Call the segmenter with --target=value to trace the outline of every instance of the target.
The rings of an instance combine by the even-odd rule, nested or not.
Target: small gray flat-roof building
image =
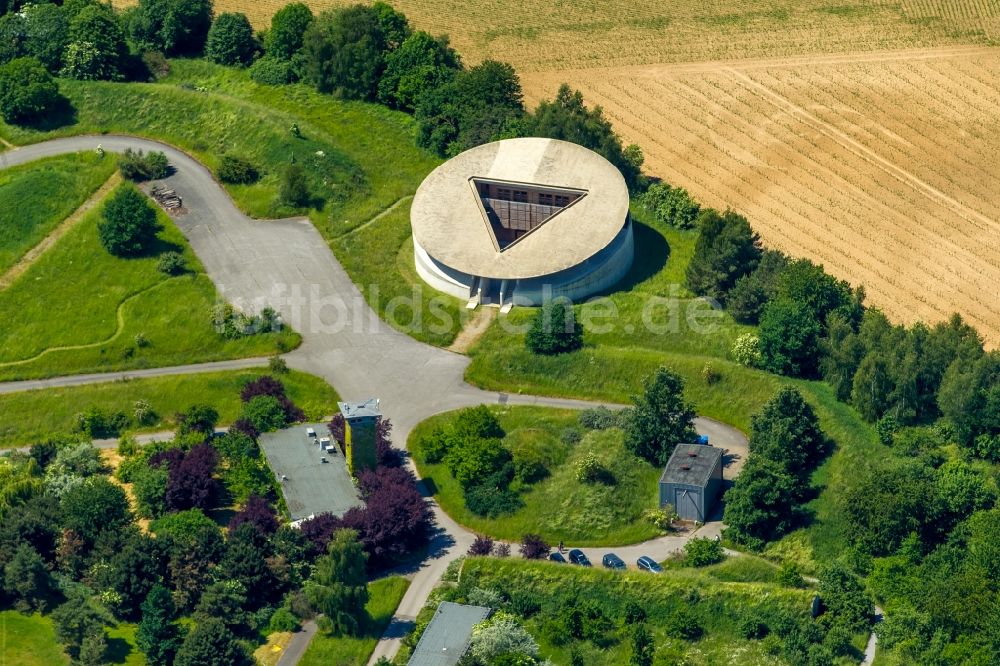
[[[466,605],[449,602],[441,602],[411,655],[408,666],[455,666],[468,650],[473,628],[489,616],[491,609],[486,607]]]
[[[660,480],[660,506],[672,504],[682,520],[704,522],[711,512],[723,486],[722,458],[723,454],[722,449],[706,445],[694,444],[678,444],[666,465]]]

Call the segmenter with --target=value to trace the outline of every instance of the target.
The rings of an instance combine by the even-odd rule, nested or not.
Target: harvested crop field
[[[509,61],[521,72],[569,68],[683,62],[877,50],[956,44],[983,44],[1000,38],[1000,0],[673,0],[391,0],[392,5],[406,14],[414,25],[435,34],[447,33],[467,63],[493,58]],[[238,11],[246,13],[257,28],[266,28],[272,15],[288,0],[215,0],[215,12]],[[354,3],[358,0],[303,0],[316,11]],[[120,5],[134,4],[136,0],[115,0]]]
[[[529,74],[525,80],[533,94],[550,94],[564,80],[572,81],[591,103],[600,104],[626,139],[644,146],[649,172],[689,189],[700,200],[717,207],[731,207],[747,216],[768,245],[821,262],[834,274],[866,288],[870,301],[898,321],[937,321],[957,310],[982,330],[993,346],[1000,342],[1000,175],[995,157],[1000,146],[1000,125],[995,121],[1000,98],[996,75],[1000,68],[1000,49],[945,48],[882,54],[672,66],[655,66]]]

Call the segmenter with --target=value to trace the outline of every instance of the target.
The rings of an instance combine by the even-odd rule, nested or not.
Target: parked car
[[[606,553],[602,559],[602,565],[606,568],[616,570],[626,570],[626,565],[624,561],[614,553]]]
[[[574,549],[569,551],[568,556],[571,563],[587,567],[592,566],[590,561],[586,555],[579,549]]]
[[[637,560],[637,564],[640,569],[648,571],[652,573],[658,574],[663,571],[662,567],[653,559],[647,556],[642,556]]]
[[[548,559],[554,562],[561,563],[565,563],[567,562],[565,558],[560,552],[554,552],[550,554]]]

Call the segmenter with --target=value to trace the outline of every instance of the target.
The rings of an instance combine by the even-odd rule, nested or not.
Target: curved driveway
[[[173,217],[225,299],[251,312],[270,305],[303,336],[301,347],[285,356],[291,367],[324,377],[346,401],[380,397],[383,413],[393,421],[396,445],[403,447],[414,425],[434,414],[471,405],[499,402],[500,394],[479,390],[463,381],[469,358],[424,344],[386,325],[367,303],[313,225],[306,219],[259,221],[246,217],[217,183],[209,170],[186,153],[164,143],[124,136],[106,135],[59,139],[0,153],[0,168],[26,163],[46,156],[96,149],[98,145],[111,152],[122,152],[127,148],[164,151],[175,172],[159,182],[178,193],[186,212]],[[439,530],[432,543],[429,557],[420,565],[384,639],[378,645],[372,661],[383,655],[391,656],[398,648],[399,632],[411,623],[449,562],[466,551],[475,537],[432,503]],[[710,435],[714,444],[737,451],[745,450],[746,441],[742,433],[716,422],[698,420],[699,430]],[[564,399],[512,395],[502,398],[509,404],[535,404],[556,407],[580,408],[594,403]],[[654,557],[663,557],[683,544],[684,538],[668,537],[618,551],[630,555],[635,547]]]

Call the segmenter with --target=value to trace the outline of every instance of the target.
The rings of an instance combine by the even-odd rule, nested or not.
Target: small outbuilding
[[[660,480],[660,506],[672,504],[682,520],[705,522],[722,490],[723,482],[722,461],[723,453],[722,449],[700,444],[678,444],[666,465]]]
[[[473,628],[489,616],[492,609],[485,607],[460,604],[442,601],[413,651],[407,666],[456,666],[468,650]]]

